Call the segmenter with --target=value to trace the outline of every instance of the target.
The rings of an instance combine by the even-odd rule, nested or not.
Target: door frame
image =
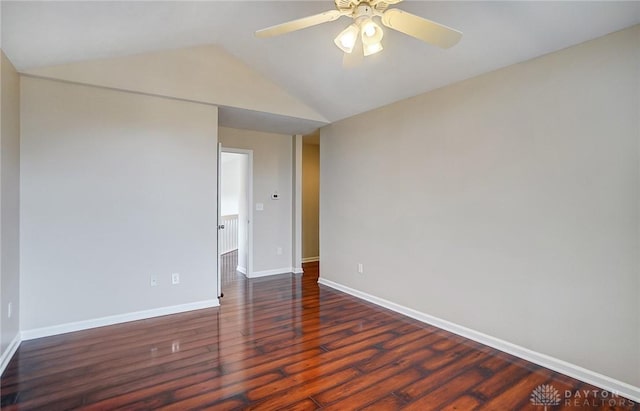
[[[246,273],[242,273],[248,278],[251,278],[253,271],[253,239],[254,235],[253,228],[253,166],[253,150],[249,149],[244,149],[229,147],[225,147],[221,145],[220,153],[228,153],[243,154],[247,155],[247,217],[248,221],[247,227],[248,231],[247,240],[247,247],[246,251],[247,261]],[[220,179],[218,190],[220,193],[222,179]],[[221,210],[219,206],[218,211],[218,219],[220,219]],[[220,264],[220,255],[218,254],[218,261]],[[219,271],[219,277],[222,275]]]

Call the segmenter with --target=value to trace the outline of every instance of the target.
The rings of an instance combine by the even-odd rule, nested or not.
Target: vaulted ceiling
[[[218,45],[331,123],[335,121],[493,70],[530,59],[640,23],[640,2],[589,1],[406,1],[393,6],[461,30],[464,34],[460,44],[444,51],[392,30],[384,29],[384,52],[365,58],[359,66],[347,69],[342,66],[342,53],[333,43],[333,38],[350,23],[346,18],[278,37],[263,39],[256,38],[253,33],[258,29],[335,8],[332,1],[152,1],[133,2],[105,1],[68,2],[10,1],[2,0],[2,48],[19,71],[86,60],[110,58],[148,52],[210,44]]]

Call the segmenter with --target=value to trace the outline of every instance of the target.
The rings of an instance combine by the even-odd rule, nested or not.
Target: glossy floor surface
[[[1,378],[2,410],[35,409],[52,410],[81,408],[98,410],[117,409],[187,409],[332,410],[470,410],[474,409],[501,410],[552,410],[639,409],[629,401],[603,392],[583,394],[596,388],[471,341],[402,316],[317,284],[318,264],[306,265],[304,276],[285,275],[249,280],[235,273],[234,254],[226,255],[224,282],[225,297],[220,307],[89,330],[24,342]]]

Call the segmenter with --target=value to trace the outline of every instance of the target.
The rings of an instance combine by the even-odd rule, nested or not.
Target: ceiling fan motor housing
[[[363,17],[367,17],[371,18],[374,14],[373,12],[373,8],[367,3],[369,2],[364,2],[354,8],[352,15],[352,16],[356,21],[362,19]]]
[[[359,16],[362,12],[358,9],[365,6],[369,9],[363,12],[368,16],[375,15],[380,16],[388,7],[391,4],[399,3],[402,0],[388,0],[384,1],[378,0],[335,0],[335,4],[337,9],[342,12],[351,12],[352,17],[355,18]]]

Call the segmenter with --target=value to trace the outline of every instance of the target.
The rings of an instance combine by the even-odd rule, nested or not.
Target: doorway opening
[[[220,286],[222,291],[240,278],[239,276],[250,276],[252,269],[252,211],[250,206],[252,193],[252,151],[248,150],[228,148],[223,147],[220,154],[219,215],[218,257],[219,263]]]
[[[302,262],[305,273],[308,271],[313,271],[318,272],[318,268],[320,256],[319,243],[319,208],[320,162],[320,133],[317,129],[313,134],[303,136],[302,159]]]

